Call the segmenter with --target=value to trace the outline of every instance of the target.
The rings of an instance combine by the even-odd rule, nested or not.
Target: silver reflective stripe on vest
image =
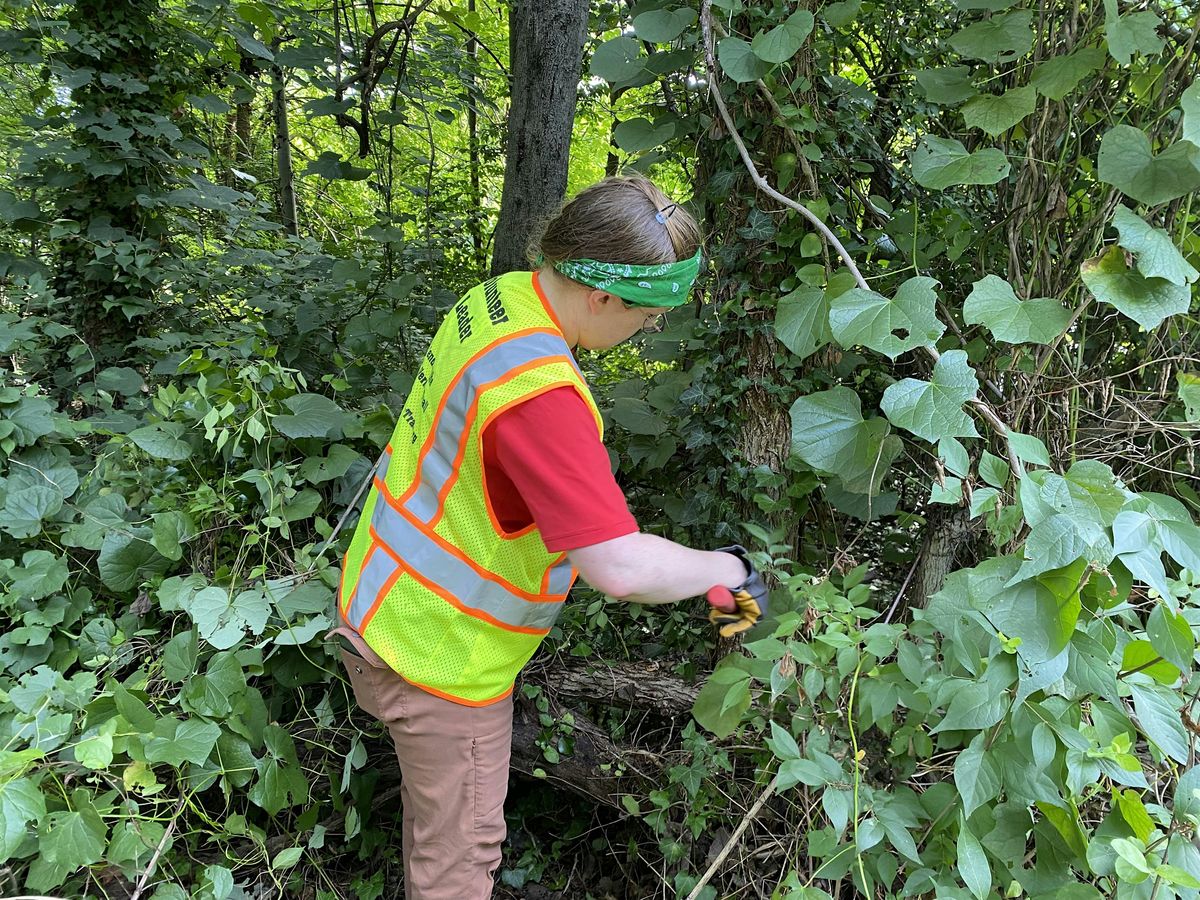
[[[481,386],[500,378],[517,367],[544,357],[566,357],[578,369],[564,340],[559,335],[539,332],[501,342],[486,352],[465,368],[447,396],[441,413],[432,425],[434,444],[421,460],[415,476],[417,487],[404,506],[423,523],[431,523],[439,509],[438,496],[452,475],[452,467],[467,426],[466,417],[476,399]]]
[[[514,594],[501,584],[483,577],[469,565],[442,547],[396,511],[380,495],[371,521],[378,538],[403,557],[405,569],[442,588],[464,607],[484,613],[502,624],[516,627],[547,630],[555,623],[563,602],[534,602]],[[362,573],[347,617],[354,627],[361,628],[363,620],[378,596],[378,590],[398,565],[383,548],[376,548]]]
[[[554,565],[550,570],[547,589],[547,593],[551,595],[565,595],[569,590],[573,582],[574,570],[569,559],[565,555],[562,560]]]

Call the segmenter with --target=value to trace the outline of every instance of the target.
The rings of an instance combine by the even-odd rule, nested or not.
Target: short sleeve
[[[573,387],[564,386],[542,393],[502,413],[488,427],[483,437],[485,468],[492,507],[513,509],[513,503],[505,503],[503,494],[509,489],[515,492],[541,534],[548,551],[555,552],[580,548],[638,531],[638,526],[613,475],[593,414]]]

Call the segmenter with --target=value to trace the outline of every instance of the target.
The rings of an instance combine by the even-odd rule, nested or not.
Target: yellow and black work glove
[[[748,558],[746,549],[738,545],[718,549],[737,556],[746,567],[747,577],[743,583],[731,589],[721,585],[713,586],[706,594],[706,599],[710,606],[709,620],[719,628],[720,636],[728,638],[746,631],[768,614],[768,590],[762,578]]]

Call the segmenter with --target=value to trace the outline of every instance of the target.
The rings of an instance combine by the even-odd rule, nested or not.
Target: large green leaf
[[[613,130],[613,141],[623,150],[628,153],[639,153],[661,145],[672,137],[675,130],[673,125],[669,123],[657,126],[642,116],[620,122]]]
[[[1017,11],[973,23],[949,38],[950,46],[963,57],[977,59],[987,62],[1009,62],[1028,53],[1032,49],[1034,38],[1032,26],[1032,11]]]
[[[976,837],[971,833],[964,814],[960,819],[959,830],[956,849],[958,873],[977,900],[983,900],[990,894],[992,875],[985,853]]]
[[[1137,201],[1152,206],[1167,202],[1200,188],[1200,147],[1188,141],[1176,142],[1157,155],[1153,151],[1149,137],[1141,130],[1130,125],[1121,124],[1113,127],[1103,136],[1098,156],[1098,177]]]
[[[1128,65],[1136,53],[1154,56],[1162,51],[1164,42],[1157,32],[1162,23],[1157,14],[1152,11],[1140,11],[1118,15],[1118,0],[1104,0],[1106,15],[1106,26],[1105,31],[1109,52],[1119,64]]]
[[[115,591],[126,592],[132,590],[144,581],[164,573],[170,567],[170,561],[161,555],[153,545],[153,533],[149,527],[141,526],[108,533],[103,541],[97,563],[99,575],[105,585]]]
[[[103,856],[107,843],[107,826],[90,801],[82,801],[77,809],[52,812],[40,822],[39,854],[50,864],[63,867],[69,871],[98,862]],[[84,792],[80,791],[74,795],[77,802]]]
[[[790,351],[803,359],[833,340],[833,334],[829,324],[830,303],[826,291],[818,287],[802,285],[780,299],[775,314],[774,328],[777,337]]]
[[[1196,79],[1184,92],[1181,99],[1182,119],[1182,139],[1200,147],[1200,79]]]
[[[698,17],[696,12],[689,8],[671,10],[661,9],[641,13],[633,18],[632,23],[635,33],[640,40],[656,43],[666,43],[674,40],[688,28],[696,22]]]
[[[1146,632],[1152,645],[1158,654],[1184,672],[1191,672],[1196,643],[1191,626],[1183,616],[1170,610],[1165,603],[1158,603],[1147,619]]]
[[[802,9],[793,13],[783,22],[768,31],[756,34],[751,43],[751,49],[761,60],[773,64],[785,63],[792,58],[812,32],[815,22],[812,12]]]
[[[333,401],[323,395],[308,393],[294,395],[283,402],[292,414],[276,415],[272,421],[275,428],[287,437],[294,439],[340,437],[342,430],[351,423],[352,417]]]
[[[1013,585],[1001,587],[993,579],[988,579],[986,587],[971,583],[972,599],[994,627],[1010,637],[1020,638],[1019,654],[1026,665],[1038,665],[1058,657],[1070,641],[1082,608],[1080,597],[1073,587],[1063,589],[1060,581],[1050,578],[1031,578]]]
[[[1010,343],[1049,343],[1061,334],[1070,321],[1070,312],[1055,299],[1043,298],[1020,301],[1007,281],[994,275],[988,275],[974,284],[972,292],[966,299],[963,310],[964,320],[967,324],[984,324],[998,341]]]
[[[992,185],[1007,177],[1010,171],[1010,164],[1003,152],[995,148],[985,148],[969,153],[958,140],[926,136],[910,156],[914,179],[923,186],[932,190],[941,190],[954,185]]]
[[[264,593],[260,590],[244,590],[234,596],[222,586],[208,586],[190,595],[181,604],[192,618],[199,630],[202,638],[217,649],[226,650],[236,645],[244,636],[247,630],[256,635],[261,634],[270,614],[270,606]]]
[[[1190,307],[1191,291],[1187,285],[1176,284],[1162,278],[1147,278],[1127,265],[1124,253],[1120,247],[1113,245],[1100,255],[1084,262],[1080,269],[1083,282],[1096,298],[1111,305],[1145,329],[1152,330],[1169,316],[1186,313]]]
[[[1188,764],[1190,740],[1181,720],[1179,710],[1183,700],[1176,691],[1161,686],[1130,683],[1136,717],[1143,734],[1168,757],[1182,764]]]
[[[623,428],[632,434],[656,436],[665,433],[669,425],[644,401],[636,398],[622,397],[615,400],[610,411],[611,418]]]
[[[984,682],[967,682],[955,691],[944,718],[932,729],[932,733],[950,730],[978,730],[990,727],[1000,721],[1008,707],[1008,697],[1005,691],[994,689],[992,685]]]
[[[7,577],[11,579],[6,592],[15,600],[42,600],[60,591],[65,584],[69,575],[69,569],[65,558],[46,550],[38,549],[26,551],[22,556],[21,565],[10,570]]]
[[[829,390],[799,398],[791,407],[792,437],[792,451],[813,469],[838,475],[848,490],[861,494],[872,494],[878,491],[882,478],[902,448],[899,439],[891,433],[887,422],[881,418],[862,419],[860,398],[850,388],[838,386]]]
[[[0,781],[0,864],[8,861],[24,841],[31,823],[35,825],[45,817],[46,811],[44,796],[33,777],[15,777]]]
[[[950,350],[943,354],[935,365],[931,382],[908,378],[887,387],[880,406],[891,422],[932,443],[944,437],[979,437],[972,421],[963,409],[963,404],[976,397],[978,390],[978,379],[968,363],[966,353],[961,350]]]
[[[1191,284],[1200,278],[1200,273],[1187,261],[1166,232],[1152,226],[1123,205],[1118,205],[1114,211],[1113,224],[1120,236],[1118,244],[1135,255],[1139,273],[1148,278],[1161,278],[1177,285]]]
[[[915,71],[916,81],[929,100],[940,105],[956,105],[976,95],[978,91],[970,79],[971,69],[965,65],[938,68]]]
[[[187,762],[203,766],[211,753],[221,732],[220,726],[197,719],[182,721],[172,718],[163,718],[156,723],[153,735],[146,742],[146,761],[152,763],[163,762],[180,768]]]
[[[1176,371],[1177,395],[1184,405],[1185,420],[1191,423],[1200,423],[1200,374],[1180,370]]]
[[[751,82],[763,77],[771,68],[770,64],[763,61],[754,53],[751,44],[740,38],[730,36],[720,40],[717,47],[718,58],[722,71],[737,83]]]
[[[176,422],[162,422],[155,425],[144,426],[129,433],[129,438],[141,449],[154,458],[172,461],[181,461],[186,459],[192,454],[192,447],[183,439],[186,432],[185,426]]]
[[[634,79],[642,72],[647,60],[639,41],[628,35],[621,35],[600,45],[593,54],[590,64],[590,70],[592,74],[611,83],[620,83]]]
[[[968,817],[979,807],[998,796],[1001,786],[1000,772],[987,748],[986,734],[982,732],[974,737],[968,747],[956,756],[954,766],[954,780],[963,804],[963,814]]]
[[[963,106],[962,112],[965,123],[970,127],[976,127],[993,136],[997,136],[1010,129],[1031,113],[1035,108],[1037,93],[1033,85],[1028,85],[1023,87],[1010,89],[1001,95],[982,94],[973,98]]]
[[[317,158],[309,162],[303,174],[305,176],[314,174],[327,180],[340,180],[359,181],[368,178],[373,170],[369,168],[356,167],[349,161],[342,159],[339,153],[332,151],[323,151]]]
[[[946,328],[936,317],[936,279],[924,276],[916,276],[905,281],[891,299],[874,291],[854,287],[835,298],[831,303],[830,324],[836,340],[844,347],[863,345],[894,359],[903,353],[918,347],[935,343]]]
[[[1030,82],[1040,94],[1056,101],[1061,100],[1078,86],[1081,81],[1104,64],[1105,56],[1103,50],[1097,47],[1086,47],[1070,54],[1051,57],[1035,66]]]

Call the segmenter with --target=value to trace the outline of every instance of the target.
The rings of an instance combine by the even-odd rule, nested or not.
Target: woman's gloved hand
[[[710,606],[709,620],[718,627],[720,635],[727,638],[746,631],[768,614],[768,590],[762,578],[748,558],[747,551],[738,544],[730,547],[718,548],[722,552],[727,552],[737,556],[746,567],[747,577],[740,585],[730,588],[720,585],[710,588],[705,597]]]

